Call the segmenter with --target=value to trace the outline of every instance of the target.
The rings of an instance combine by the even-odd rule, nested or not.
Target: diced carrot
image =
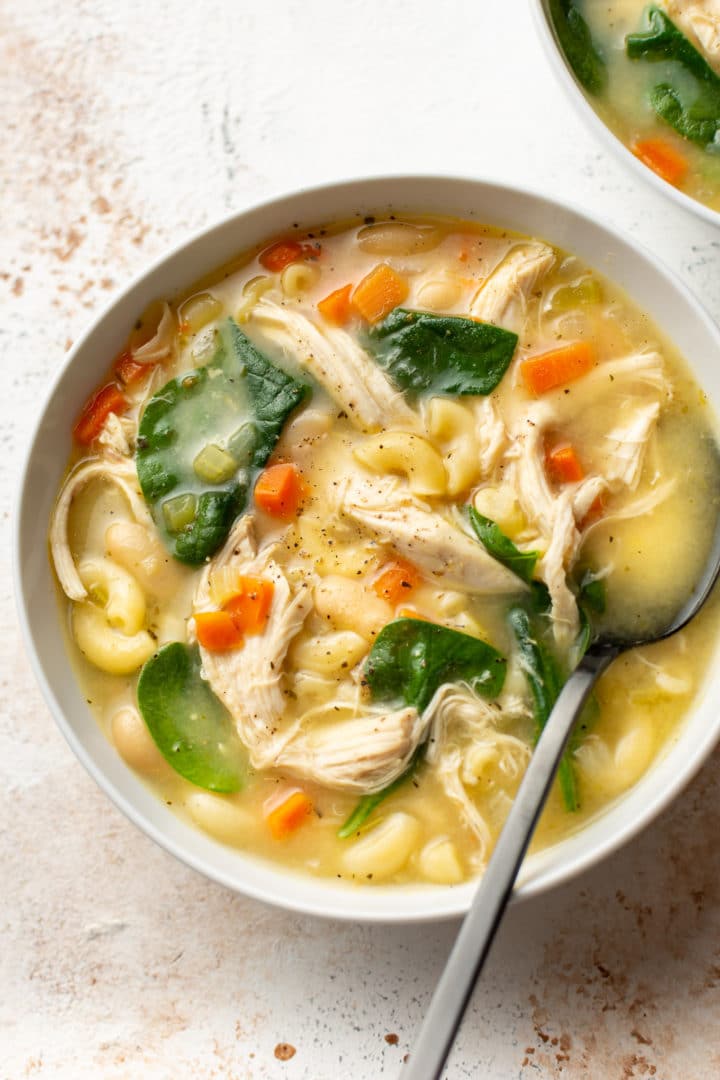
[[[397,614],[399,618],[406,618],[429,622],[435,621],[412,608],[402,608],[398,610]]]
[[[274,464],[266,469],[259,476],[254,491],[255,502],[260,509],[271,516],[288,520],[296,515],[299,507],[309,490],[296,465],[292,463]]]
[[[352,304],[362,317],[369,323],[376,323],[385,317],[407,297],[409,290],[406,280],[387,264],[381,263],[366,275],[356,287],[352,295]]]
[[[318,303],[317,308],[326,320],[336,325],[343,325],[348,321],[351,311],[350,297],[352,292],[352,285],[349,284],[332,292]]]
[[[263,633],[268,617],[274,592],[274,583],[266,579],[242,576],[238,580],[238,592],[223,604],[223,611],[230,614],[236,626],[241,633],[249,635]]]
[[[545,461],[547,470],[552,480],[556,483],[564,483],[577,482],[583,479],[584,471],[574,448],[569,443],[554,448],[546,453]]]
[[[407,598],[420,581],[420,575],[417,569],[409,562],[401,558],[397,558],[385,565],[372,583],[372,588],[379,597],[386,600],[393,606]]]
[[[306,258],[318,255],[320,248],[307,244],[302,244],[294,240],[281,240],[264,250],[259,257],[259,261],[264,267],[272,272],[280,272],[291,263]]]
[[[528,357],[521,365],[521,372],[528,390],[536,396],[581,377],[591,369],[594,363],[594,352],[589,342],[579,341],[570,345]]]
[[[73,429],[74,438],[82,445],[89,445],[100,433],[110,413],[121,414],[128,408],[128,403],[116,383],[110,383],[101,388],[88,399]]]
[[[208,650],[216,652],[222,652],[237,648],[243,644],[243,634],[230,613],[226,611],[197,612],[194,617],[197,637],[199,643]]]
[[[147,374],[154,370],[155,365],[151,363],[144,363],[134,360],[131,352],[125,352],[116,361],[114,370],[116,375],[125,386],[131,386],[136,384],[142,380]]]
[[[582,519],[579,523],[579,528],[582,530],[592,523],[600,518],[604,514],[605,508],[603,497],[600,493],[595,498]]]
[[[651,138],[636,141],[631,148],[633,153],[647,166],[663,179],[672,185],[676,186],[683,182],[688,170],[688,161],[672,144],[661,138]]]
[[[264,809],[265,820],[274,838],[278,840],[285,839],[302,825],[312,812],[313,804],[309,796],[302,789],[295,788],[287,792],[271,797],[266,803]]]

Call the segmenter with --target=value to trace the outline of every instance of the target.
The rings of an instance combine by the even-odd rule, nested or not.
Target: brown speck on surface
[[[287,1061],[294,1057],[296,1053],[296,1048],[288,1043],[281,1042],[277,1044],[274,1050],[274,1055],[278,1060]]]
[[[394,1046],[398,1045],[399,1041],[399,1036],[394,1033],[387,1033],[384,1037],[386,1043]]]

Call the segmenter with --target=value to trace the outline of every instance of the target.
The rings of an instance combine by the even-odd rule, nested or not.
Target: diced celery
[[[552,310],[558,312],[570,310],[575,307],[589,305],[601,302],[603,297],[602,287],[596,279],[591,277],[585,277],[575,285],[564,286],[557,289],[552,298],[551,305]]]
[[[238,467],[238,463],[232,455],[215,444],[207,444],[193,460],[193,470],[199,478],[207,483],[214,484],[224,483],[234,475]]]
[[[166,526],[169,532],[173,534],[179,533],[195,519],[197,508],[197,497],[191,493],[186,493],[167,500],[162,504],[162,510]]]
[[[256,426],[251,422],[246,422],[229,437],[227,441],[227,450],[239,464],[245,464],[249,463],[251,454],[254,448],[256,441]]]

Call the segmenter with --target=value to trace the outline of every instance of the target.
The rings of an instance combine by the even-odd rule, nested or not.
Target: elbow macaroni
[[[379,473],[396,472],[407,476],[409,488],[416,495],[439,496],[446,492],[447,478],[442,459],[435,449],[422,437],[407,432],[389,431],[368,438],[353,451],[355,458],[372,471]]]

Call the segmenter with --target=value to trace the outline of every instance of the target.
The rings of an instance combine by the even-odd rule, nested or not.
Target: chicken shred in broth
[[[578,260],[546,243],[450,218],[377,218],[293,234],[244,257],[176,300],[150,307],[75,424],[73,459],[51,523],[50,543],[78,675],[99,720],[123,758],[179,813],[224,842],[312,873],[357,882],[458,883],[483,870],[553,699],[596,627],[619,621],[642,632],[644,612],[658,618],[679,605],[702,566],[717,507],[718,475],[713,423],[706,400],[673,347],[617,288]],[[676,638],[620,657],[603,678],[571,742],[534,844],[543,847],[578,829],[636,782],[668,745],[701,682],[717,617],[713,606]]]

